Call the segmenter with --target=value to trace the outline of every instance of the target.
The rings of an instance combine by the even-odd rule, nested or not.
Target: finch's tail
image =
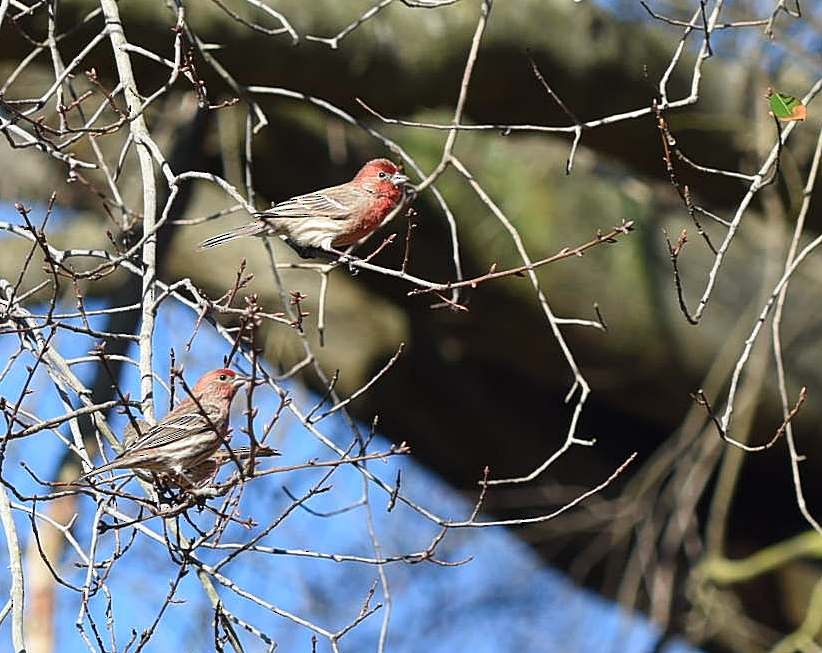
[[[77,478],[75,483],[86,481],[89,478],[105,472],[114,470],[120,468],[123,461],[119,459],[116,459],[108,463],[95,468]]]
[[[256,236],[263,234],[269,231],[269,227],[261,221],[257,221],[243,225],[231,230],[207,239],[200,244],[198,249],[202,250],[218,246],[237,238]]]

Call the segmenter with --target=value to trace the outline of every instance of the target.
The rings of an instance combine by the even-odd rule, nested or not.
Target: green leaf
[[[805,105],[797,98],[793,96],[776,92],[772,92],[768,97],[770,108],[773,115],[778,119],[782,121],[801,121],[805,120],[807,113]]]

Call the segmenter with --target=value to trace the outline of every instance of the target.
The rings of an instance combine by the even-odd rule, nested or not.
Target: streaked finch
[[[257,236],[282,236],[303,258],[315,255],[317,249],[333,252],[356,242],[376,229],[402,201],[408,179],[392,161],[385,159],[374,159],[365,164],[350,182],[291,198],[275,205],[266,211],[255,214],[257,220],[210,238],[201,243],[200,249],[211,248],[240,237]]]
[[[229,369],[218,369],[207,373],[199,379],[192,390],[193,397],[186,398],[153,427],[149,427],[135,439],[113,460],[82,475],[78,480],[116,469],[131,469],[178,475],[182,475],[208,460],[229,438],[228,428],[230,405],[237,391],[248,380]]]

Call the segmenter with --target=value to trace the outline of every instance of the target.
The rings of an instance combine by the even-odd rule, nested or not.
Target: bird
[[[188,470],[194,469],[209,459],[229,438],[228,428],[230,405],[237,391],[248,379],[227,368],[220,368],[207,373],[200,378],[192,389],[192,395],[181,402],[154,426],[148,427],[138,436],[133,438],[116,458],[83,474],[77,481],[82,481],[105,472],[120,469],[139,470],[185,476]]]
[[[353,244],[378,228],[387,217],[402,203],[409,179],[391,160],[380,158],[366,162],[350,182],[290,198],[275,205],[266,211],[255,214],[256,220],[205,240],[199,246],[200,250],[212,248],[237,238],[255,236],[280,236],[303,258],[317,257],[327,253],[340,254],[339,249]]]

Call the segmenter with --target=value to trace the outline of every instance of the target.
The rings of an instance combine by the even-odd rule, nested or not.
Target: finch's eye
[[[388,175],[386,172],[382,171],[381,170],[378,174],[378,176],[380,179],[384,179],[388,177]]]
[[[219,380],[221,381],[225,381],[227,380],[227,376],[226,374],[222,374],[219,376]]]

